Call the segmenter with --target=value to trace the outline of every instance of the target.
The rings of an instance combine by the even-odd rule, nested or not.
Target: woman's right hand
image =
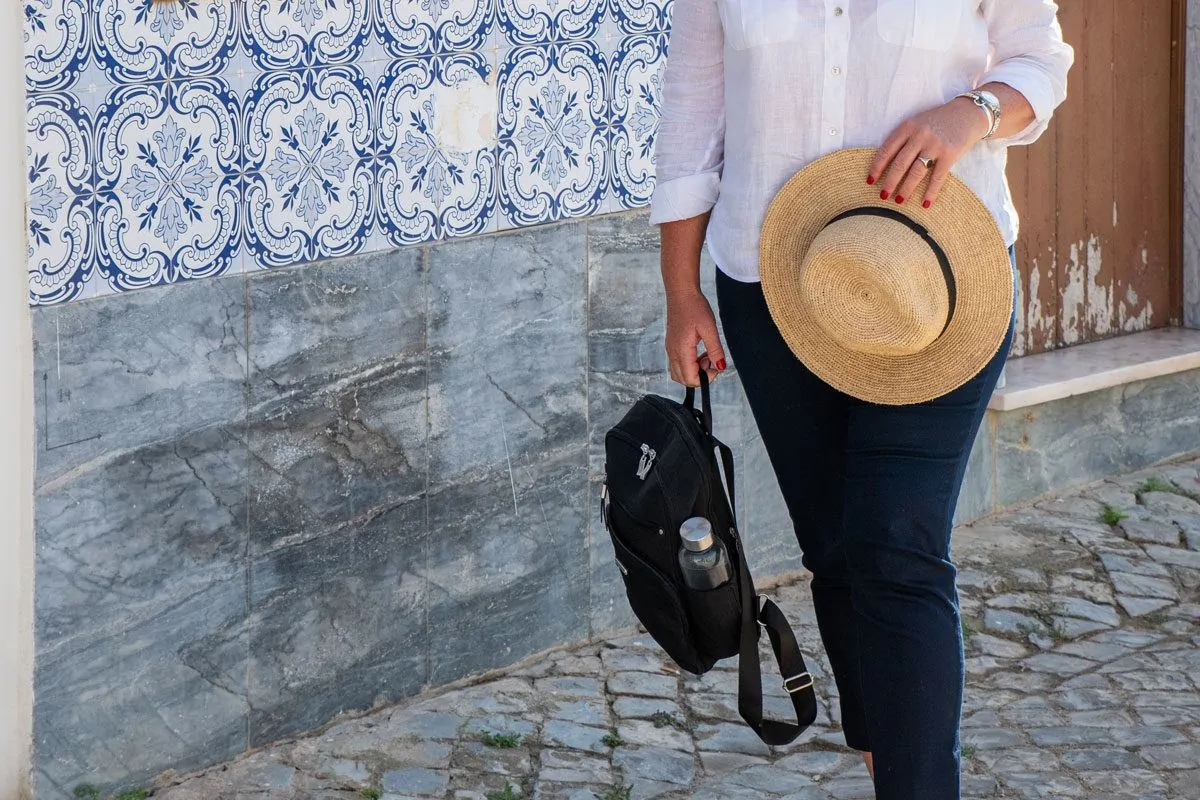
[[[668,358],[670,376],[673,381],[689,387],[699,387],[701,368],[707,372],[710,382],[726,369],[726,360],[713,311],[704,294],[697,289],[668,295],[665,345]],[[704,350],[698,355],[697,344],[703,344]]]

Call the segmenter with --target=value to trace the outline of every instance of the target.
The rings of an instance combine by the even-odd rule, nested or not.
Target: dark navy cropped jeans
[[[848,746],[873,753],[877,800],[959,800],[959,736],[964,680],[963,644],[950,542],[953,515],[971,447],[1012,342],[1013,328],[993,360],[966,385],[937,400],[910,406],[880,406],[850,398],[821,381],[795,358],[772,321],[759,283],[740,283],[718,273],[718,303],[726,341],[787,504],[806,566],[813,576],[811,586],[819,628],[839,692],[843,727]]]

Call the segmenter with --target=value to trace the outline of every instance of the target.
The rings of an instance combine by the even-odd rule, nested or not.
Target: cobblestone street
[[[1200,460],[1116,479],[1075,495],[1005,514],[956,530],[954,544],[963,610],[968,674],[963,733],[964,798],[1199,798],[1200,790]],[[591,800],[783,798],[813,800],[873,797],[862,760],[842,743],[832,680],[820,649],[805,582],[770,589],[794,623],[817,682],[821,710],[818,723],[789,748],[768,749],[741,723],[736,710],[735,660],[700,678],[679,673],[646,637],[627,636],[550,653],[481,683],[437,692],[330,727],[318,736],[284,743],[176,783],[162,782],[153,797],[168,800],[346,798],[501,800]],[[767,710],[784,711],[782,689],[774,678]]]

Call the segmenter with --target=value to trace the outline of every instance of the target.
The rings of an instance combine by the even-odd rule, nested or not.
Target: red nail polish
[[[870,185],[874,185],[875,181],[874,177],[870,175],[868,175],[867,180],[867,184]]]
[[[898,195],[896,197],[896,202],[897,204],[901,204],[904,202],[904,198],[902,196]]]
[[[720,359],[716,364],[718,370],[723,371],[726,369],[726,359]]]
[[[888,191],[887,190],[883,190],[880,194],[880,199],[883,200],[887,200],[890,196]]]
[[[922,206],[923,208],[927,209],[931,207],[931,201],[927,199],[927,200],[923,201]]]

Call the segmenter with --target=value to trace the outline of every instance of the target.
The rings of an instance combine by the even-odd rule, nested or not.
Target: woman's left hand
[[[891,133],[879,149],[869,171],[868,183],[881,185],[881,199],[893,198],[897,203],[920,201],[926,209],[935,201],[952,166],[986,135],[989,127],[986,114],[968,98],[956,98],[949,103],[906,120]],[[919,158],[933,159],[932,174],[923,199],[910,196],[930,170]]]

